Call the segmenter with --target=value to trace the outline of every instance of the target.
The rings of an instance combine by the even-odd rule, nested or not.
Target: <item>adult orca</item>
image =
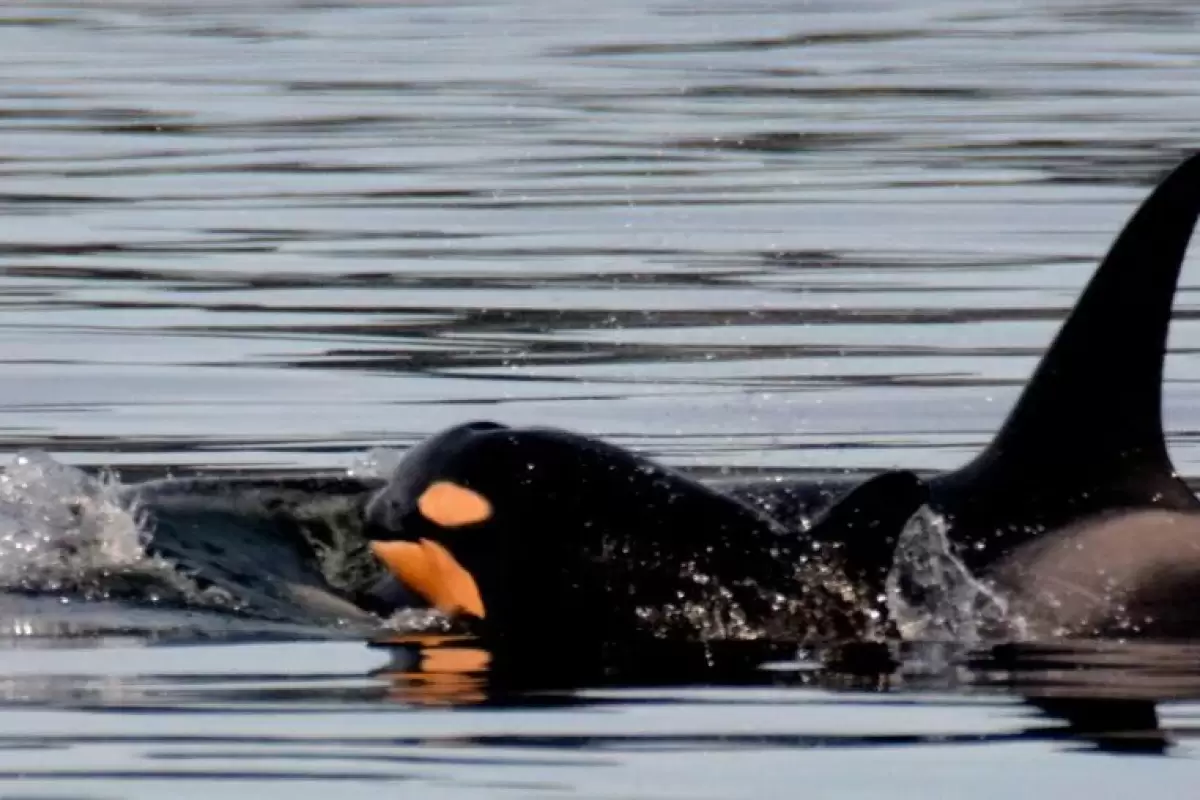
[[[553,428],[511,428],[487,421],[454,426],[407,452],[387,485],[365,508],[366,528],[374,553],[403,583],[434,606],[497,641],[527,643],[552,633],[556,641],[620,642],[638,638],[721,639],[781,635],[803,640],[857,637],[879,626],[884,580],[891,563],[891,549],[860,547],[879,538],[876,531],[895,532],[927,500],[927,489],[913,473],[888,471],[860,484],[825,511],[803,533],[786,527],[754,508],[674,470],[597,439]]]
[[[1048,529],[1056,529],[1092,515],[1116,510],[1149,508],[1185,510],[1200,509],[1200,502],[1177,474],[1167,451],[1161,411],[1164,357],[1175,291],[1189,242],[1200,213],[1200,155],[1191,156],[1169,173],[1144,201],[1124,227],[1051,344],[1000,430],[981,453],[959,469],[927,477],[932,507],[948,519],[948,535],[968,567],[978,569],[996,561]],[[819,510],[831,492],[842,490],[845,484],[834,482],[749,483],[729,488],[730,493],[781,518]]]

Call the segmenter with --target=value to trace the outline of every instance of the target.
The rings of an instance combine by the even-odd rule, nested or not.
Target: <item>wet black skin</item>
[[[366,506],[367,536],[383,540],[435,540],[475,577],[487,612],[475,629],[499,639],[619,641],[638,636],[702,637],[713,635],[668,612],[684,604],[718,611],[726,599],[738,607],[750,628],[769,627],[784,636],[834,638],[862,635],[866,625],[861,597],[877,594],[891,559],[892,543],[876,530],[896,530],[925,500],[925,488],[911,473],[887,473],[861,485],[804,534],[786,527],[739,500],[628,451],[585,436],[552,429],[512,429],[482,421],[449,429],[409,451],[390,482]],[[487,497],[495,511],[487,521],[446,529],[423,517],[416,506],[421,493],[434,481],[450,481]],[[797,564],[828,565],[835,589],[826,588],[825,581],[797,575]],[[838,592],[849,582],[856,592],[853,602]],[[781,609],[778,595],[792,600]]]

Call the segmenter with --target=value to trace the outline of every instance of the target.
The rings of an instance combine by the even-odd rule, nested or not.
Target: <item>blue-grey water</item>
[[[986,441],[1119,226],[1162,171],[1200,144],[1200,10],[1185,2],[923,0],[907,3],[814,0],[404,3],[273,0],[258,3],[115,0],[0,3],[0,441],[6,454],[40,449],[62,465],[117,468],[127,480],[167,474],[353,469],[372,448],[400,449],[445,426],[477,417],[579,428],[689,468],[812,470],[955,466]],[[361,796],[655,798],[847,797],[1183,796],[1199,776],[1196,650],[1187,647],[974,654],[915,648],[887,680],[831,679],[803,652],[737,680],[685,675],[662,686],[615,680],[527,696],[497,693],[476,670],[413,668],[404,651],[347,631],[194,640],[206,617],[23,599],[4,608],[0,654],[0,797],[33,798]],[[1172,455],[1183,473],[1200,477],[1199,268],[1188,266],[1177,301],[1165,398]],[[1025,697],[1081,695],[1092,705],[1043,710]]]

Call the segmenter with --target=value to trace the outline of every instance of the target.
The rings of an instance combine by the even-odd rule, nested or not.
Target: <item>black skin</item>
[[[924,485],[909,472],[886,473],[860,486],[801,535],[737,499],[626,450],[580,435],[552,429],[513,429],[481,421],[453,428],[424,442],[407,454],[390,482],[366,506],[366,533],[371,540],[427,540],[439,542],[475,577],[486,609],[486,619],[475,622],[476,630],[493,639],[614,642],[640,636],[699,637],[742,634],[707,628],[670,611],[682,605],[719,611],[726,600],[744,613],[745,633],[762,630],[797,639],[836,639],[863,635],[890,562],[895,533],[927,497]],[[422,492],[434,481],[451,481],[489,498],[495,512],[484,522],[448,529],[425,519],[415,505]],[[813,572],[797,572],[806,563]]]

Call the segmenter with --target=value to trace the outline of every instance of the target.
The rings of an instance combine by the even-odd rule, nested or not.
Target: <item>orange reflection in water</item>
[[[473,645],[475,640],[469,637],[438,634],[405,634],[378,640],[377,644],[393,649],[395,664],[375,672],[372,676],[387,680],[390,684],[385,695],[388,699],[412,705],[430,706],[474,705],[486,701],[487,672],[492,658],[490,651]]]

